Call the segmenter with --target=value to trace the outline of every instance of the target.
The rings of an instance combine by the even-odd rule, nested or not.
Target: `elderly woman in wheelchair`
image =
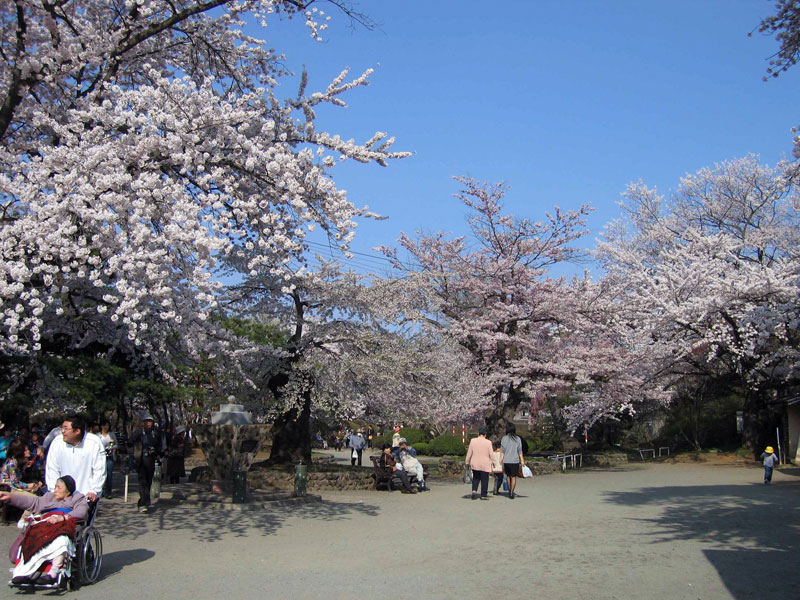
[[[86,520],[89,513],[89,506],[84,495],[75,490],[75,480],[70,476],[63,476],[57,480],[54,491],[39,497],[0,491],[0,501],[7,501],[15,507],[29,511],[35,515],[26,519],[23,531],[12,545],[9,556],[14,566],[10,586],[54,586],[70,575],[70,558],[75,556],[76,548],[77,522]]]

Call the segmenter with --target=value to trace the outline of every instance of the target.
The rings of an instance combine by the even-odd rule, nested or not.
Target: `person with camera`
[[[140,498],[137,503],[139,512],[144,513],[149,511],[151,504],[150,491],[153,480],[157,458],[163,456],[164,448],[163,439],[159,431],[154,428],[154,418],[147,412],[142,419],[142,426],[134,431],[128,441],[129,452],[133,454],[135,467],[137,471]]]

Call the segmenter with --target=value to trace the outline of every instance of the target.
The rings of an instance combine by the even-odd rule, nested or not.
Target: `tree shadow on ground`
[[[653,525],[652,543],[667,543],[679,540],[691,540],[709,544],[703,551],[734,598],[745,600],[756,598],[762,600],[783,599],[795,596],[800,585],[800,573],[796,566],[797,554],[800,549],[800,511],[797,500],[800,489],[800,480],[779,481],[768,487],[762,484],[652,487],[630,492],[608,492],[608,502],[629,506],[663,506],[660,517],[641,520]]]
[[[379,515],[379,506],[357,502],[342,502],[322,501],[291,505],[279,504],[273,507],[266,503],[266,508],[251,510],[235,510],[220,508],[211,508],[188,503],[180,504],[158,503],[151,514],[141,514],[135,511],[135,506],[126,506],[121,510],[108,510],[99,515],[96,524],[100,530],[118,538],[136,539],[154,532],[191,531],[194,539],[200,542],[214,542],[227,537],[244,537],[256,534],[265,536],[273,534],[290,518],[331,520],[346,519],[355,514],[374,516]]]
[[[795,477],[800,477],[800,467],[794,466],[789,467],[780,467],[778,472],[784,475]]]

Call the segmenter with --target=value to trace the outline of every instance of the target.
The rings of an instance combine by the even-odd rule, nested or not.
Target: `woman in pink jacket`
[[[479,430],[479,435],[471,440],[469,446],[465,462],[472,470],[472,490],[471,499],[477,499],[477,492],[479,481],[481,485],[481,500],[488,500],[488,489],[489,477],[492,470],[493,447],[491,441],[486,438],[487,428],[482,426]]]

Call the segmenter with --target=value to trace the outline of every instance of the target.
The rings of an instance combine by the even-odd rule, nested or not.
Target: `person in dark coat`
[[[151,503],[150,492],[155,470],[156,460],[162,456],[164,452],[163,438],[158,430],[154,428],[154,418],[148,413],[142,418],[142,426],[133,432],[128,442],[129,450],[132,454],[137,472],[140,498],[137,503],[139,511],[145,514],[149,510]]]
[[[190,449],[186,435],[186,429],[182,426],[178,426],[170,440],[169,447],[167,452],[166,473],[170,484],[180,483],[180,478],[185,476],[185,457]]]

